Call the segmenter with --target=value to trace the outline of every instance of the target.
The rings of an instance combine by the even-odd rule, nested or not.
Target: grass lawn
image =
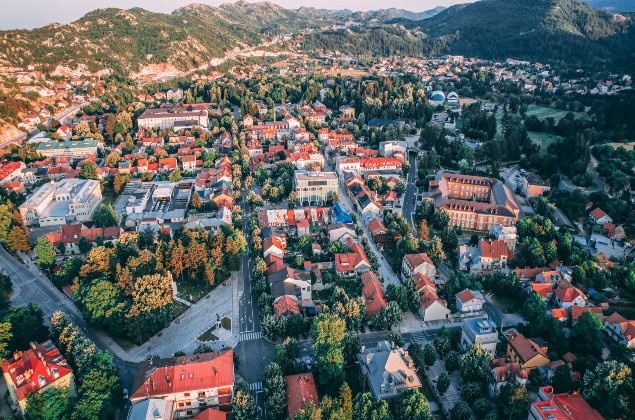
[[[114,341],[125,351],[127,351],[131,349],[134,345],[135,344],[125,338],[119,337],[111,337],[113,341]]]
[[[193,303],[197,302],[205,296],[211,289],[208,283],[189,280],[184,280],[182,281],[177,281],[177,286],[178,296]]]
[[[361,391],[360,374],[359,366],[355,365],[344,368],[346,379],[346,381],[351,389],[352,395],[356,395]]]
[[[213,334],[213,332],[216,328],[216,326],[212,326],[211,328],[206,331],[198,337],[197,336],[197,340],[202,342],[213,341],[217,341],[218,337],[217,336]]]
[[[503,312],[510,313],[520,313],[522,310],[522,303],[519,301],[513,298],[505,296],[498,296],[491,294],[490,296],[493,301]]]
[[[527,116],[535,116],[540,119],[545,119],[551,117],[557,122],[565,116],[570,111],[558,109],[552,107],[536,105],[529,105],[527,112]],[[588,118],[587,114],[583,112],[573,112],[576,118]]]
[[[182,303],[177,301],[173,301],[173,318],[176,318],[183,314],[188,308],[185,304]]]
[[[546,152],[548,147],[552,144],[561,139],[563,139],[559,136],[554,134],[541,132],[536,132],[528,131],[528,135],[531,140],[536,143],[540,145],[542,153]]]

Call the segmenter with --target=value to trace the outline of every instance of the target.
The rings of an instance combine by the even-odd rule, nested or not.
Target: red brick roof
[[[569,318],[569,313],[566,308],[556,308],[551,310],[551,315],[556,319],[561,320],[565,320]]]
[[[67,376],[72,374],[72,370],[64,358],[50,340],[40,344],[31,344],[32,347],[24,352],[16,352],[13,357],[2,364],[2,368],[3,372],[9,374],[16,387],[15,392],[17,398],[20,402],[33,394]],[[19,376],[22,380],[17,380]]]
[[[531,285],[533,291],[539,294],[541,297],[546,299],[553,291],[551,284],[533,283]]]
[[[361,280],[363,284],[362,293],[366,302],[366,306],[367,318],[373,318],[387,303],[387,301],[379,281],[375,273],[369,271],[361,274]]]
[[[284,379],[287,385],[286,388],[286,393],[289,418],[294,419],[297,413],[302,409],[310,402],[316,406],[319,404],[317,392],[314,380],[312,373],[304,373],[295,375],[285,376]]]
[[[162,396],[191,391],[214,388],[227,388],[227,393],[230,393],[230,389],[234,384],[233,350],[224,350],[218,353],[214,352],[195,355],[183,356],[141,362],[132,390],[130,400],[139,400],[149,397]]]

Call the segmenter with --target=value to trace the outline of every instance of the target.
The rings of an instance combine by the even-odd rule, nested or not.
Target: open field
[[[551,117],[557,122],[565,116],[570,111],[557,109],[556,108],[536,105],[530,105],[527,112],[527,116],[535,116],[540,119],[545,119]],[[575,118],[588,118],[587,114],[583,112],[574,112]]]
[[[609,143],[612,147],[616,149],[620,147],[622,147],[627,150],[631,150],[635,149],[635,142],[632,142],[628,143]]]
[[[547,147],[557,141],[561,139],[561,137],[555,134],[539,132],[528,131],[528,134],[531,140],[541,146],[541,150],[543,153],[547,151]]]

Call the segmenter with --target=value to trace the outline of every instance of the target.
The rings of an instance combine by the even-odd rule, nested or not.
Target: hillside
[[[596,8],[613,12],[635,12],[635,0],[583,0],[587,3]]]
[[[489,58],[504,58],[508,57],[581,63],[600,60],[627,60],[632,56],[635,43],[633,19],[627,16],[615,15],[598,10],[578,0],[482,0],[472,4],[454,6],[427,20],[406,26],[424,30],[431,39],[431,51],[437,54],[452,53]]]
[[[127,10],[110,8],[96,10],[68,25],[55,24],[32,30],[16,30],[0,32],[0,66],[25,68],[30,63],[38,64],[49,70],[60,64],[72,67],[82,63],[93,71],[106,67],[127,72],[152,64],[166,64],[182,70],[192,69],[208,62],[213,58],[223,56],[224,52],[237,46],[256,45],[261,42],[261,34],[291,31],[300,27],[320,27],[323,16],[315,20],[297,11],[285,9],[268,2],[251,3],[241,2],[214,7],[195,4],[178,9],[171,14],[154,13],[138,8]]]

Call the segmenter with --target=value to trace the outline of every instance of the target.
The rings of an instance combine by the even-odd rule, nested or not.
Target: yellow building
[[[517,362],[521,364],[525,370],[530,371],[535,368],[548,365],[550,361],[546,354],[548,350],[547,344],[537,339],[529,339],[513,330],[506,332],[508,344],[506,354],[507,358],[512,362]]]

